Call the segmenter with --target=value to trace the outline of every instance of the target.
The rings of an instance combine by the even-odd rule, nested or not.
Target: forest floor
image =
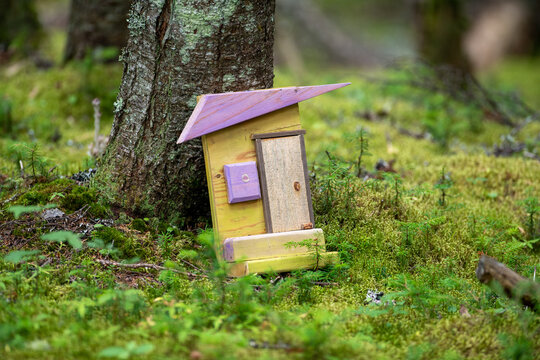
[[[245,358],[352,359],[535,359],[540,353],[540,320],[537,314],[476,280],[475,269],[481,253],[492,256],[531,280],[540,260],[540,180],[540,122],[532,109],[540,109],[539,61],[512,60],[481,78],[498,108],[493,108],[482,91],[473,87],[464,99],[448,95],[453,91],[432,76],[429,69],[415,64],[369,72],[330,69],[299,80],[285,71],[277,71],[275,86],[351,81],[352,85],[301,104],[317,227],[324,229],[328,249],[340,252],[340,265],[324,269],[230,279],[225,276],[226,267],[215,260],[208,220],[201,218],[199,228],[183,228],[152,218],[135,219],[108,206],[92,186],[89,169],[97,166],[87,149],[94,139],[93,98],[101,99],[101,135],[107,135],[112,123],[115,97],[123,68],[117,63],[105,65],[90,57],[84,61],[40,70],[26,61],[9,63],[0,72],[0,359],[79,359],[96,357],[126,359],[241,359]],[[380,302],[367,298],[368,291],[385,292]],[[144,267],[133,267],[134,262],[150,264]],[[521,94],[512,93],[518,83]]]

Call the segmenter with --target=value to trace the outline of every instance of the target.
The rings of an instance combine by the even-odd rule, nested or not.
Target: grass
[[[406,358],[411,359],[533,359],[540,350],[538,316],[476,280],[474,272],[480,253],[490,254],[530,279],[539,263],[539,216],[533,210],[540,193],[540,163],[521,154],[499,159],[485,153],[512,129],[485,119],[480,109],[385,80],[407,78],[392,70],[379,70],[375,75],[386,82],[375,81],[356,71],[328,70],[305,80],[310,84],[351,81],[353,85],[301,104],[317,227],[324,229],[328,250],[339,251],[342,264],[328,269],[227,279],[225,266],[217,261],[209,231],[189,232],[154,218],[134,219],[108,208],[93,190],[61,177],[93,165],[85,153],[93,137],[91,100],[95,97],[102,99],[103,135],[110,130],[114,97],[121,75],[121,66],[84,62],[42,71],[24,63],[15,75],[6,70],[1,73],[2,95],[11,105],[14,129],[0,138],[1,193],[0,294],[0,356],[4,359],[62,359],[101,358],[166,359],[170,358],[215,359],[273,358],[370,359]],[[46,206],[54,202],[66,215],[61,226],[50,226],[36,211],[14,218],[9,206]],[[538,122],[531,122],[513,136],[538,155]],[[369,145],[361,162],[366,179],[356,177],[360,145],[354,133],[363,128]],[[128,264],[141,261],[163,266],[162,270],[101,265],[97,258]],[[365,304],[367,289],[384,291],[382,304]],[[378,160],[394,160],[395,173],[374,172]],[[40,158],[32,160],[16,144],[39,145]],[[275,86],[294,85],[292,75],[279,69]],[[421,140],[403,134],[400,128],[433,134]],[[82,244],[56,231],[60,228],[81,234]],[[28,170],[33,162],[39,165],[36,177]],[[59,141],[52,141],[55,127],[62,133]],[[26,177],[21,179],[19,160],[25,165]],[[525,91],[534,94],[536,84],[528,84]]]

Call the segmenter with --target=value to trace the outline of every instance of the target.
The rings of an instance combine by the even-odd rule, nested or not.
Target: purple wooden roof
[[[348,85],[351,83],[341,83],[324,85],[278,88],[248,91],[202,95],[181,134],[177,142],[179,144],[186,141],[242,122],[325,93]]]

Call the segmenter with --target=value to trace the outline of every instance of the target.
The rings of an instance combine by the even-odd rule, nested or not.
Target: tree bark
[[[469,61],[464,51],[463,45],[463,41],[467,27],[467,20],[464,10],[464,4],[463,0],[415,0],[415,9],[418,45],[419,52],[423,59],[434,65],[448,65],[461,70],[466,73],[470,73],[471,67]]]
[[[84,58],[87,52],[99,47],[116,47],[120,48],[125,46],[128,35],[128,30],[126,21],[130,5],[130,0],[72,0],[71,4],[69,20],[68,35],[64,57],[65,61]]]
[[[515,297],[519,299],[523,305],[530,307],[534,311],[539,311],[538,307],[538,302],[540,293],[540,289],[538,285],[515,272],[493,258],[482,254],[476,270],[476,275],[479,281],[486,284],[498,283],[502,288],[507,296],[511,297]]]
[[[194,223],[201,217],[208,218],[209,206],[201,143],[199,138],[177,146],[176,141],[196,104],[196,97],[202,94],[273,87],[274,0],[159,0],[151,1],[135,0],[128,20],[130,32],[128,43],[122,56],[125,64],[122,82],[115,106],[116,113],[109,144],[96,177],[96,184],[110,202],[138,215],[158,216],[182,225]]]
[[[5,52],[13,50],[17,52],[28,53],[32,51],[37,47],[41,32],[41,26],[38,19],[33,0],[0,0],[0,55]]]

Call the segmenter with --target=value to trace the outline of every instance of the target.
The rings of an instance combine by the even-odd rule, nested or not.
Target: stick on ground
[[[529,307],[535,311],[539,311],[538,307],[540,291],[540,286],[534,282],[518,274],[493,258],[482,254],[476,270],[476,275],[479,281],[488,285],[493,283],[494,281],[500,284],[507,296],[518,298],[522,304]]]
[[[148,263],[137,263],[131,264],[121,263],[109,260],[97,259],[95,261],[103,265],[114,266],[134,269],[139,268],[143,268],[152,269],[160,271],[165,270],[169,270],[173,272],[185,275],[191,277],[207,277],[203,274],[197,274],[189,272],[181,271],[175,269],[169,268],[154,264]]]

